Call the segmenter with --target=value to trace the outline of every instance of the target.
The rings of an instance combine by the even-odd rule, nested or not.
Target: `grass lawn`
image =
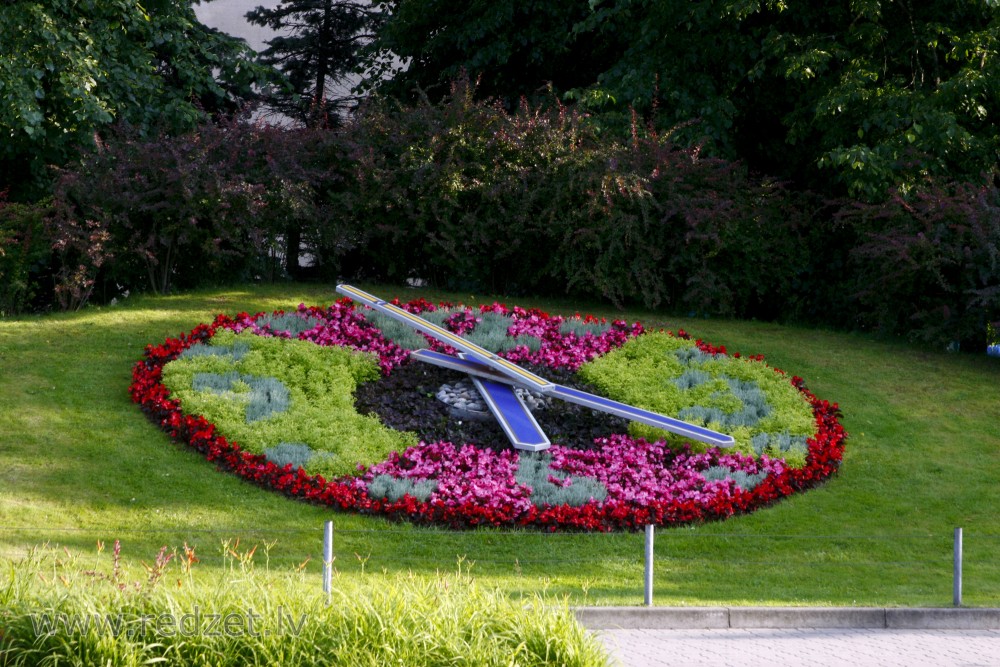
[[[193,545],[200,560],[195,570],[208,579],[229,571],[221,544],[239,539],[241,552],[260,544],[254,558],[258,567],[287,572],[303,563],[318,588],[323,521],[335,520],[335,565],[340,574],[375,584],[388,573],[427,575],[468,567],[480,582],[512,592],[568,594],[571,604],[641,604],[643,536],[636,534],[589,535],[488,530],[452,532],[333,512],[286,499],[218,472],[198,455],[180,448],[148,421],[127,396],[131,367],[147,345],[184,332],[220,313],[253,312],[329,302],[337,297],[332,286],[291,284],[208,290],[177,296],[132,298],[114,307],[89,308],[77,313],[0,320],[0,559],[18,559],[32,546],[48,542],[81,554],[94,553],[97,541],[121,540],[123,557],[134,565],[153,559],[161,546]],[[555,313],[587,312],[677,329],[744,353],[763,353],[770,364],[802,378],[819,397],[840,403],[849,439],[841,472],[824,486],[748,516],[717,523],[657,532],[655,602],[661,605],[743,604],[949,606],[952,598],[952,533],[960,525],[965,531],[965,603],[970,606],[1000,606],[1000,565],[993,556],[1000,545],[1000,359],[968,354],[956,355],[860,336],[754,322],[674,318],[639,310],[624,312],[569,301],[506,299],[509,304],[540,307]],[[362,285],[379,295],[481,303],[494,297]]]

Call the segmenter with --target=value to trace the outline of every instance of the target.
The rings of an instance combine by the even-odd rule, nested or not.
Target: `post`
[[[654,525],[650,524],[645,526],[645,560],[644,593],[644,601],[646,606],[653,606],[653,575],[654,553]]]
[[[954,530],[954,569],[953,592],[953,603],[956,608],[962,606],[962,589],[963,529],[959,527]]]
[[[333,551],[333,521],[326,521],[324,527],[323,562],[323,590],[327,597],[327,604],[329,605],[331,601],[332,589],[332,573]]]

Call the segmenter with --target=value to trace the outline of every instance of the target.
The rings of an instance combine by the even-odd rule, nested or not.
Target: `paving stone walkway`
[[[619,629],[595,631],[609,649],[615,664],[625,667],[961,667],[1000,667],[1000,629],[968,630],[843,629],[831,628],[800,629]]]

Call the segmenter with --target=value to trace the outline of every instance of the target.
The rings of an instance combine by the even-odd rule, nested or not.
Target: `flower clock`
[[[148,348],[133,370],[132,397],[155,423],[226,471],[289,496],[343,510],[461,528],[485,525],[600,531],[699,522],[749,512],[824,481],[839,467],[846,437],[837,406],[810,394],[802,380],[765,365],[761,357],[742,357],[679,332],[651,331],[636,323],[561,316],[497,303],[476,308],[421,300],[391,304],[448,336],[436,336],[346,297],[325,308],[300,305],[296,311],[220,316],[188,333]],[[633,419],[630,413],[602,410],[515,382],[506,390],[545,438],[544,446],[516,447],[475,375],[427,359],[462,359],[466,343],[526,377],[543,378],[568,396],[582,395],[689,423],[696,433],[721,434],[723,447]]]

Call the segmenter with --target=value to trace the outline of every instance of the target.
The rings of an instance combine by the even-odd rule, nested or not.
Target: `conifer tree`
[[[360,50],[370,38],[380,13],[366,3],[355,0],[282,0],[278,6],[270,9],[260,6],[245,15],[250,23],[271,28],[280,34],[267,42],[268,46],[261,54],[261,61],[276,68],[285,75],[285,86],[271,92],[269,104],[274,109],[311,127],[322,127],[336,125],[349,104],[356,99],[348,91],[351,76],[361,64]]]

